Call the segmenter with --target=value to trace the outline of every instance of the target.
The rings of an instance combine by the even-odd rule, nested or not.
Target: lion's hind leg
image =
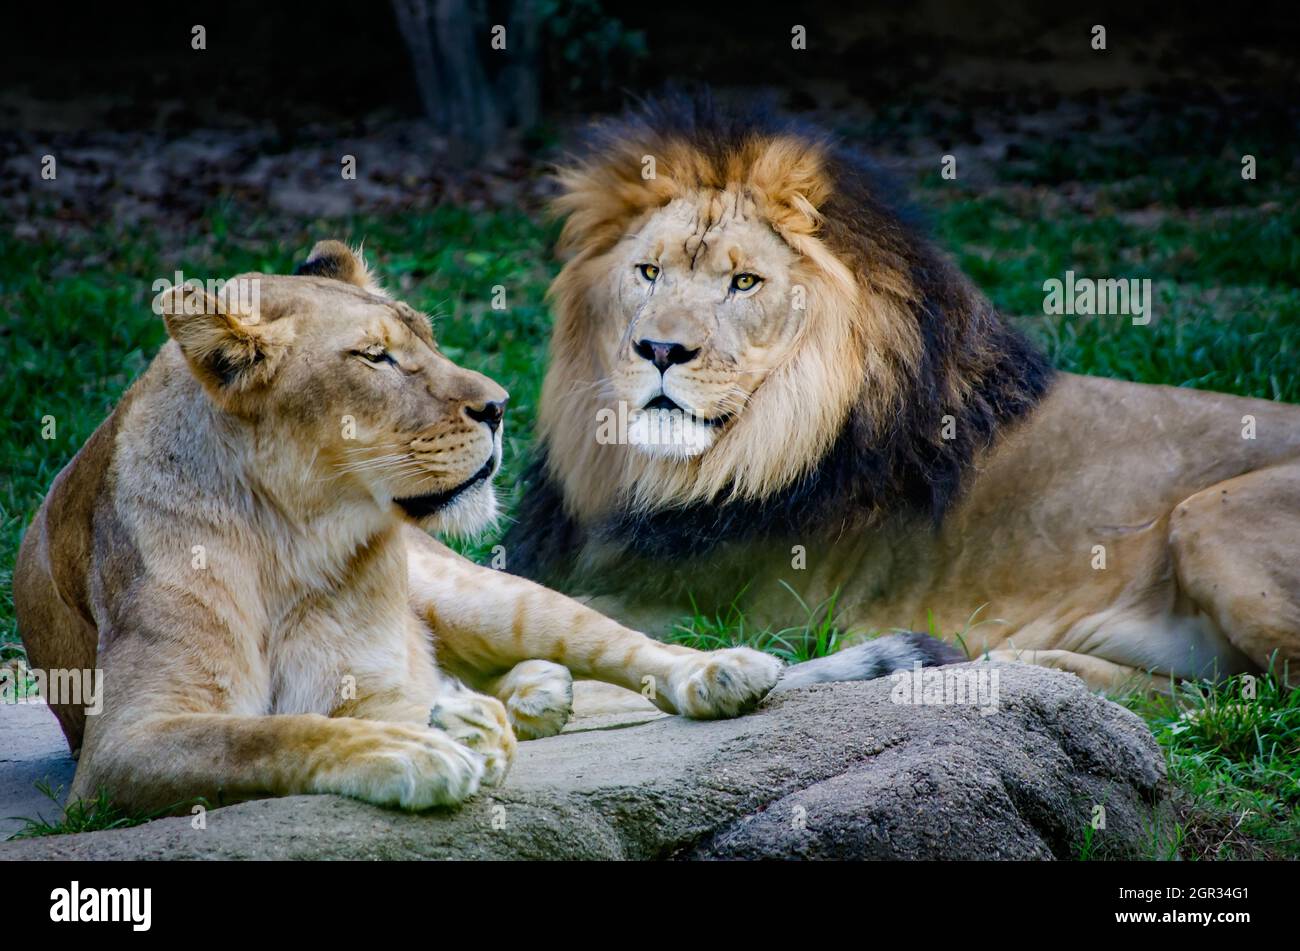
[[[1300,462],[1292,462],[1255,471],[1217,484],[1186,499],[1173,510],[1169,534],[1177,581],[1182,592],[1213,621],[1234,648],[1262,670],[1273,664],[1280,674],[1286,667],[1293,683],[1300,671]]]
[[[1115,694],[1137,691],[1149,691],[1170,692],[1171,682],[1169,677],[1094,656],[1066,650],[1054,649],[1045,650],[1004,648],[987,652],[987,660],[1023,663],[1047,667],[1073,673],[1086,683],[1091,690]]]

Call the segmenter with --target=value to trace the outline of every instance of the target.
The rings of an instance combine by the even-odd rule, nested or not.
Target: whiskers
[[[749,402],[749,395],[741,386],[733,384],[729,387],[722,397],[718,399],[715,407],[714,416],[734,416],[742,412]]]
[[[357,473],[396,469],[406,470],[418,465],[408,452],[381,452],[376,454],[372,448],[345,449],[345,454],[352,458],[336,467],[340,473]]]
[[[360,447],[344,450],[348,460],[336,466],[336,477],[347,474],[368,475],[379,474],[416,479],[418,488],[448,475],[447,468],[417,459],[410,450],[392,446],[376,447]]]

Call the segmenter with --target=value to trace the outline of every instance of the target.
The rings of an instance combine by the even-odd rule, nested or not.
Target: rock
[[[1098,805],[1104,808],[1105,827],[1093,833],[1092,855],[1111,857],[1150,856],[1164,770],[1161,752],[1139,717],[1088,691],[1074,675],[1016,664],[966,664],[942,670],[998,673],[996,713],[969,705],[914,705],[893,702],[894,679],[813,686],[773,696],[751,715],[728,721],[696,722],[633,711],[598,724],[580,722],[562,736],[521,744],[515,766],[504,787],[488,790],[460,809],[410,815],[336,797],[304,796],[242,803],[209,812],[205,830],[193,829],[189,817],[166,818],[136,828],[0,843],[0,858],[151,859],[362,859],[945,858],[1076,858]]]

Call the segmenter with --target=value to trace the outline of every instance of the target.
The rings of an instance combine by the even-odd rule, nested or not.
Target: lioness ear
[[[318,276],[353,284],[379,296],[388,296],[367,266],[359,250],[355,251],[342,242],[335,240],[326,240],[315,243],[306,260],[293,271],[296,276]]]
[[[267,374],[276,348],[261,332],[258,327],[244,322],[221,301],[202,289],[191,285],[177,285],[158,296],[169,336],[177,342],[189,365],[202,382],[220,392],[244,387]]]

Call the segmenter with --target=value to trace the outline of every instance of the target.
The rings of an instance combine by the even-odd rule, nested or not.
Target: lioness
[[[569,716],[570,673],[647,691],[659,708],[696,717],[732,716],[757,703],[778,678],[779,661],[746,648],[704,653],[658,644],[536,584],[471,564],[420,530],[473,530],[492,517],[506,394],[499,385],[441,356],[426,317],[382,293],[359,258],[338,242],[322,242],[296,276],[240,275],[216,297],[190,287],[175,288],[160,300],[170,340],[54,483],[24,538],[13,579],[18,626],[32,666],[49,670],[103,668],[102,713],[88,718],[64,699],[50,698],[71,748],[81,752],[71,795],[79,799],[106,787],[116,802],[135,810],[165,807],[187,799],[332,792],[412,809],[457,802],[504,775],[520,735],[555,733]],[[453,676],[495,695],[473,693]]]
[[[935,624],[947,632],[962,631],[967,650],[1072,670],[1096,688],[1261,670],[1274,661],[1300,661],[1300,409],[1267,401],[1058,373],[892,205],[871,168],[826,137],[761,117],[727,116],[707,105],[673,100],[603,129],[588,152],[561,170],[557,209],[566,219],[559,246],[568,259],[551,290],[555,320],[540,412],[542,445],[517,522],[506,539],[514,569],[576,595],[645,631],[662,631],[694,603],[707,613],[737,596],[753,625],[790,623],[801,611],[779,580],[814,606],[834,596],[841,625],[858,631]]]

